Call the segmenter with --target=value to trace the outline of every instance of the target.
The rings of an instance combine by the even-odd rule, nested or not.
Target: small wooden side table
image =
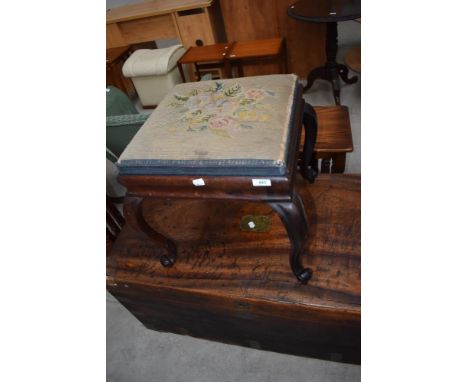
[[[264,61],[271,61],[278,64],[282,73],[287,73],[287,62],[286,45],[283,38],[274,38],[268,39],[249,41],[235,42],[202,46],[198,47],[190,47],[178,63],[179,70],[185,83],[185,77],[182,68],[182,64],[194,64],[198,79],[202,78],[199,69],[223,68],[225,78],[232,78],[232,67],[237,67],[239,78],[244,76],[242,65],[257,63]]]
[[[273,39],[268,39],[249,41],[235,42],[233,47],[228,57],[231,62],[237,62],[240,69],[239,76],[244,77],[242,65],[256,63],[263,61],[271,61],[277,63],[280,68],[280,72],[284,74],[288,72],[287,64],[286,44],[284,38],[271,38]]]
[[[314,151],[316,159],[322,159],[321,168],[321,173],[343,173],[345,169],[346,158],[346,154],[353,151],[353,143],[351,127],[348,108],[345,106],[330,106],[326,107],[314,107],[317,114],[317,139]]]
[[[345,170],[346,158],[346,154],[353,151],[353,145],[352,132],[349,117],[349,112],[347,106],[318,106],[314,108],[317,118],[317,136],[311,165],[318,173],[318,159],[322,159],[320,171],[322,174],[331,173],[343,173]],[[301,141],[304,142],[304,135]]]
[[[327,28],[326,37],[326,60],[325,65],[314,69],[309,72],[306,85],[304,91],[309,90],[317,78],[329,81],[331,84],[336,105],[340,105],[340,77],[346,84],[353,84],[359,79],[355,76],[351,78],[348,77],[349,69],[344,65],[336,62],[336,58],[338,46],[338,34],[337,23],[341,21],[353,20],[359,18],[361,13],[360,0],[335,1],[321,0],[312,1],[306,0],[299,0],[290,6],[287,11],[289,16],[299,21],[313,23],[326,23]]]

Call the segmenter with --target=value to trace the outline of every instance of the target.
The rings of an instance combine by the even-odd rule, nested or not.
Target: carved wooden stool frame
[[[127,222],[136,230],[144,233],[165,250],[160,256],[161,265],[169,267],[175,263],[177,255],[177,248],[175,242],[156,231],[143,218],[143,202],[145,198],[184,199],[222,199],[267,202],[280,217],[287,231],[291,244],[291,248],[289,258],[290,266],[294,274],[301,283],[306,284],[312,276],[311,270],[302,266],[301,259],[308,237],[309,227],[307,218],[301,198],[294,188],[294,178],[297,168],[301,127],[303,122],[306,133],[300,170],[301,175],[312,183],[317,173],[311,164],[317,131],[317,125],[315,112],[311,106],[299,98],[295,116],[295,121],[292,127],[286,174],[281,176],[268,176],[271,182],[271,187],[252,187],[252,179],[256,176],[203,176],[205,187],[195,187],[192,183],[194,176],[186,175],[120,175],[119,180],[128,190],[124,203],[124,214]]]

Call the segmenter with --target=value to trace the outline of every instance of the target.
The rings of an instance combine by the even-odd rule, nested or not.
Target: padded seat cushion
[[[297,75],[292,74],[251,77],[180,84],[174,87],[148,119],[121,155],[118,163],[121,174],[182,174],[247,175],[283,175],[286,171],[286,162],[291,129],[295,111],[296,99],[300,94]]]
[[[155,49],[140,49],[135,51],[126,61],[123,66],[122,71],[125,77],[134,77],[160,75],[165,75],[175,67],[180,57],[184,54],[185,50],[182,45],[175,45],[167,48]]]

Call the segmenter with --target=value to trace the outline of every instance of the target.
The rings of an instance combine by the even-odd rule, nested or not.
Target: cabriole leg
[[[170,239],[155,231],[145,220],[142,213],[142,207],[143,197],[126,196],[124,203],[124,213],[126,221],[130,224],[132,228],[145,234],[158,244],[164,246],[168,254],[159,254],[161,264],[165,267],[170,267],[175,263],[177,251],[175,243]]]
[[[289,260],[290,262],[290,266],[294,274],[301,283],[306,284],[312,276],[311,269],[302,267],[301,259],[308,236],[308,224],[302,200],[299,194],[298,195],[294,190],[291,202],[274,202],[270,204],[274,211],[278,213],[288,233],[291,244],[291,248]]]

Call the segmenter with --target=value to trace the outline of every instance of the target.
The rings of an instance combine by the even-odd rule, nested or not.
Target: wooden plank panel
[[[172,38],[178,35],[176,28],[173,23],[171,14],[162,15],[124,22],[118,24],[123,38],[126,41],[127,45],[134,43],[144,42],[159,39]]]
[[[319,153],[346,152],[353,152],[353,143],[351,126],[349,116],[349,109],[345,106],[329,106],[321,107],[319,106],[315,108],[317,115],[318,125],[317,140],[315,148],[315,152]]]
[[[228,42],[239,41],[247,41],[265,39],[280,37],[274,0],[220,0],[220,3],[224,21]],[[243,65],[244,76],[262,75],[280,73],[279,65],[268,63],[261,63],[253,65]]]
[[[277,9],[278,19],[280,34],[286,39],[288,52],[288,68],[302,78],[306,78],[311,69],[321,66],[325,63],[325,45],[326,25],[309,23],[298,21],[291,18],[287,15],[287,9],[293,1],[289,0],[275,0]]]
[[[296,21],[287,16],[287,8],[294,1],[290,0],[220,0],[227,37],[229,41],[243,41],[281,37],[286,39],[288,58],[288,71],[297,74],[304,79],[310,70],[324,63],[325,59],[325,26],[320,24],[310,24]],[[278,73],[278,65],[266,64],[262,66],[249,66],[244,69],[245,75],[254,75]]]
[[[171,13],[173,12],[203,7],[207,7],[212,4],[213,0],[147,0],[136,3],[113,8],[107,11],[106,19],[108,23],[122,22],[147,17]]]
[[[226,30],[227,37],[229,41],[245,41],[259,39],[263,39],[279,37],[279,32],[276,11],[273,0],[220,0],[220,3]]]
[[[118,26],[118,24],[107,24],[106,27],[106,47],[108,48],[112,48],[123,47],[128,45],[125,40]]]
[[[196,46],[196,41],[201,39],[203,45],[216,44],[216,39],[213,30],[211,19],[206,8],[204,8],[202,13],[186,15],[181,15],[175,12],[175,18],[182,43],[185,47]]]

